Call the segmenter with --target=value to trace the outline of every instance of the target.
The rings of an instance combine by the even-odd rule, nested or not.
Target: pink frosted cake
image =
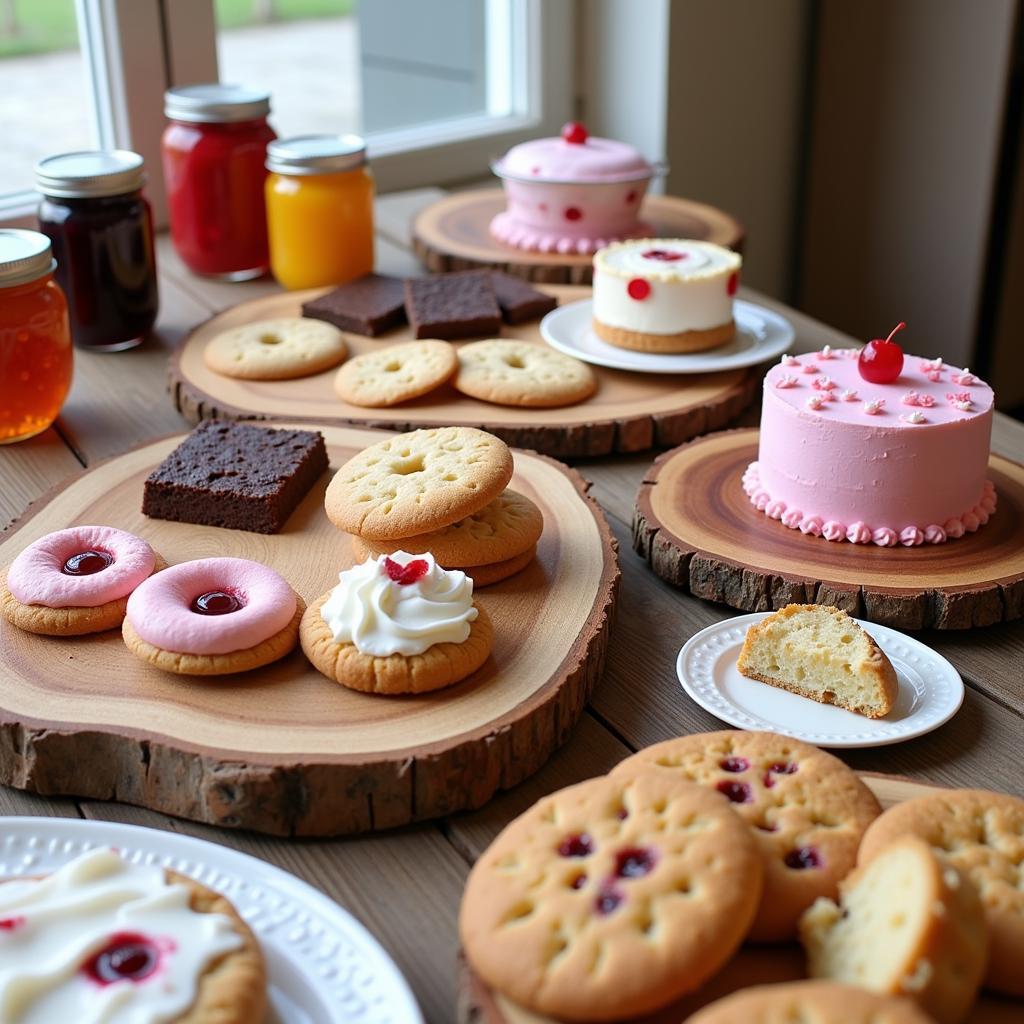
[[[870,343],[866,350],[837,350],[785,358],[765,376],[758,459],[744,472],[743,487],[756,509],[794,529],[832,541],[911,546],[957,538],[984,525],[995,510],[996,494],[987,476],[993,408],[993,390],[974,375],[936,360],[897,356],[900,364],[893,374],[872,371],[872,351],[900,350],[891,341]]]
[[[651,228],[639,221],[639,210],[650,179],[658,171],[634,147],[617,141],[589,136],[582,124],[573,121],[565,126],[559,138],[544,138],[516,145],[491,168],[502,179],[508,208],[493,218],[489,230],[499,242],[521,249],[548,252],[589,254],[617,240],[651,235]]]

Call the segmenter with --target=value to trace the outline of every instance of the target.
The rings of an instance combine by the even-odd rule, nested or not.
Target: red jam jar
[[[40,233],[24,230],[0,230],[0,443],[9,443],[32,437],[49,427],[56,418],[70,388],[73,360],[67,305],[62,291],[54,279],[55,263],[49,238]]]
[[[246,280],[266,274],[269,264],[264,192],[266,148],[277,137],[266,121],[270,108],[268,92],[215,83],[175,88],[165,92],[165,113],[169,121],[162,138],[163,165],[173,243],[184,264],[194,273],[229,280]]]
[[[137,346],[154,325],[158,310],[158,291],[151,210],[141,191],[145,181],[143,157],[128,150],[74,152],[47,158],[36,165],[36,186],[43,196],[38,213],[40,229],[50,238],[57,263],[56,277],[68,300],[73,341],[78,347],[94,351],[119,351]]]

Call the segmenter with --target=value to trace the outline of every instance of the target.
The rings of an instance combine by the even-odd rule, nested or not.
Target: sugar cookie
[[[523,407],[557,407],[577,403],[591,396],[597,388],[596,377],[587,364],[542,345],[523,341],[493,339],[466,344],[458,350],[459,367],[453,382],[456,389],[462,393],[490,403]]]
[[[350,359],[340,368],[335,377],[334,388],[339,397],[348,403],[363,407],[389,407],[420,396],[434,390],[453,376],[459,364],[453,347],[448,342],[429,340],[406,343],[368,352]]]
[[[313,375],[335,366],[345,358],[348,348],[341,331],[327,322],[306,318],[282,318],[253,322],[229,329],[215,336],[204,349],[204,361],[211,370],[224,376],[254,380],[285,380]]]

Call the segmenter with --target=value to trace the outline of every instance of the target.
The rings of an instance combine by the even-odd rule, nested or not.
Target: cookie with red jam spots
[[[799,915],[819,897],[836,898],[839,882],[854,867],[860,842],[866,828],[882,811],[872,792],[845,763],[816,747],[773,733],[726,730],[681,737],[648,747],[619,764],[612,774],[628,776],[647,771],[712,788],[729,799],[734,810],[748,822],[757,840],[764,864],[765,882],[763,899],[751,930],[751,940],[765,942],[785,941],[796,937]]]
[[[720,795],[664,772],[592,779],[547,796],[507,826],[482,855],[469,875],[460,915],[460,935],[470,965],[488,985],[529,1010],[572,1022],[628,1019],[663,1006],[698,987],[728,961],[745,936],[761,897],[762,867],[754,835]]]

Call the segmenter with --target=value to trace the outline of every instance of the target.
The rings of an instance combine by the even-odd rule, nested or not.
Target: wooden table
[[[606,674],[571,741],[534,778],[475,813],[387,833],[333,841],[286,841],[199,826],[117,803],[49,799],[0,789],[0,814],[48,815],[112,820],[183,832],[231,846],[279,865],[323,890],[362,920],[391,953],[412,984],[428,1021],[448,1022],[454,1019],[458,907],[466,872],[476,856],[504,824],[542,794],[607,770],[630,751],[675,735],[723,726],[682,695],[673,669],[678,648],[694,631],[733,613],[691,598],[662,583],[630,548],[630,525],[635,492],[653,453],[580,462],[576,467],[589,478],[619,540],[623,575],[618,618],[613,631]],[[160,241],[161,315],[156,335],[136,351],[111,355],[77,353],[73,391],[56,426],[30,441],[0,449],[0,521],[6,526],[44,491],[85,467],[152,437],[188,429],[164,393],[167,355],[193,325],[227,306],[277,289],[270,281],[233,285],[202,281],[186,272],[164,238]],[[950,723],[928,736],[895,746],[843,755],[855,768],[905,774],[948,785],[992,787],[1024,796],[1024,621],[969,632],[923,634],[921,638],[950,659],[966,679],[968,693],[962,710]],[[412,275],[420,270],[408,247],[408,222],[413,213],[440,193],[432,189],[381,198],[378,204],[378,268],[388,273]],[[851,344],[848,338],[762,296],[753,296],[787,315],[797,328],[797,350]],[[997,414],[992,448],[1011,458],[1024,459],[1024,425]]]

